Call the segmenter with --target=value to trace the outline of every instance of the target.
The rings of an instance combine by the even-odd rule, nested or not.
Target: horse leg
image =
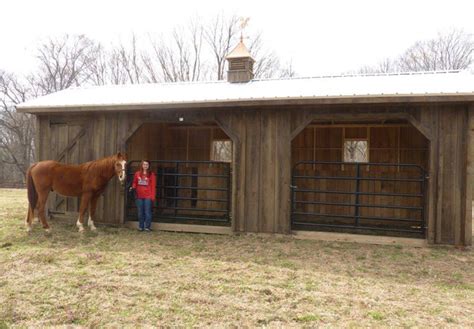
[[[25,225],[26,225],[27,232],[31,232],[32,228],[32,223],[34,215],[34,211],[29,204],[25,221]]]
[[[89,212],[88,225],[91,230],[94,231],[96,230],[93,219],[95,218],[95,215],[96,207],[99,195],[95,195],[93,196],[92,196],[89,208]]]
[[[85,212],[88,207],[90,199],[91,199],[91,193],[83,193],[81,198],[81,202],[79,212],[79,217],[76,223],[77,228],[78,226],[79,232],[83,232],[84,230],[83,221]]]
[[[38,215],[43,227],[46,231],[48,233],[50,232],[50,228],[46,219],[45,212],[45,207],[49,192],[49,190],[38,190],[38,198],[37,205]],[[31,211],[34,213],[34,210]]]

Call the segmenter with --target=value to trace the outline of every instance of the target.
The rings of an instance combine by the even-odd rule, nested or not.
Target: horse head
[[[126,155],[125,155],[120,152],[115,155],[116,160],[114,164],[114,169],[120,183],[123,185],[126,179]]]

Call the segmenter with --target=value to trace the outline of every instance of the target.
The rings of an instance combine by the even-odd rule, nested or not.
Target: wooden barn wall
[[[206,112],[211,120],[215,119],[219,125],[234,141],[233,164],[234,172],[233,201],[233,226],[236,231],[289,233],[291,161],[291,140],[316,118],[337,120],[406,118],[430,140],[429,155],[428,241],[432,243],[471,244],[471,223],[470,208],[474,152],[474,129],[473,108],[466,105],[427,104],[414,106],[401,110],[380,109],[373,106],[352,110],[350,106],[336,110],[331,108],[265,109]],[[54,159],[62,145],[70,146],[72,161],[85,161],[110,155],[119,150],[125,150],[125,142],[151,115],[112,112],[86,115],[38,115],[38,159]],[[123,192],[114,178],[109,185],[99,203],[98,220],[105,223],[121,223],[123,219]],[[67,143],[52,140],[67,138],[53,126],[58,124],[84,127],[88,133],[80,137],[84,150],[74,154],[74,128],[68,128]],[[160,118],[167,115],[158,112],[153,116]],[[73,202],[63,207],[75,207]]]
[[[429,230],[428,239],[430,243],[465,245],[470,245],[472,241],[471,191],[469,187],[472,183],[472,175],[468,172],[472,170],[473,148],[472,141],[473,127],[472,114],[473,108],[466,105],[440,105],[424,105],[415,115],[420,124],[427,128],[432,133],[432,139],[430,147],[430,182],[429,186],[430,200],[428,219]]]
[[[46,115],[39,115],[37,121],[38,125],[37,140],[38,160],[54,159],[61,162],[74,163],[81,163],[108,156],[120,151],[124,151],[123,142],[124,137],[135,130],[138,123],[128,119],[128,115],[119,113],[107,113],[109,114],[66,115],[62,114]],[[99,199],[96,216],[98,222],[114,224],[122,222],[123,214],[123,192],[117,179],[113,178],[109,183],[104,193]],[[78,217],[79,198],[63,198],[52,192],[48,199],[48,209],[54,215],[64,215],[70,217]]]
[[[249,111],[231,112],[224,114],[218,114],[216,118],[234,140],[234,182],[235,190],[234,199],[238,202],[235,206],[233,213],[234,231],[245,232],[290,233],[289,215],[290,211],[290,175],[291,159],[290,126],[291,112],[274,110],[260,111]]]

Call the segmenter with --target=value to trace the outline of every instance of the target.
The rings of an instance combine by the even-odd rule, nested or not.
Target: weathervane
[[[246,29],[246,25],[247,26],[250,19],[250,17],[240,17],[240,21],[241,37],[241,42],[243,42],[243,31],[245,27]]]

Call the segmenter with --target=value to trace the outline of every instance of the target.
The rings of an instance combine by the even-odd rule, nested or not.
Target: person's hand
[[[130,193],[133,189],[133,187],[130,187],[129,189]]]

